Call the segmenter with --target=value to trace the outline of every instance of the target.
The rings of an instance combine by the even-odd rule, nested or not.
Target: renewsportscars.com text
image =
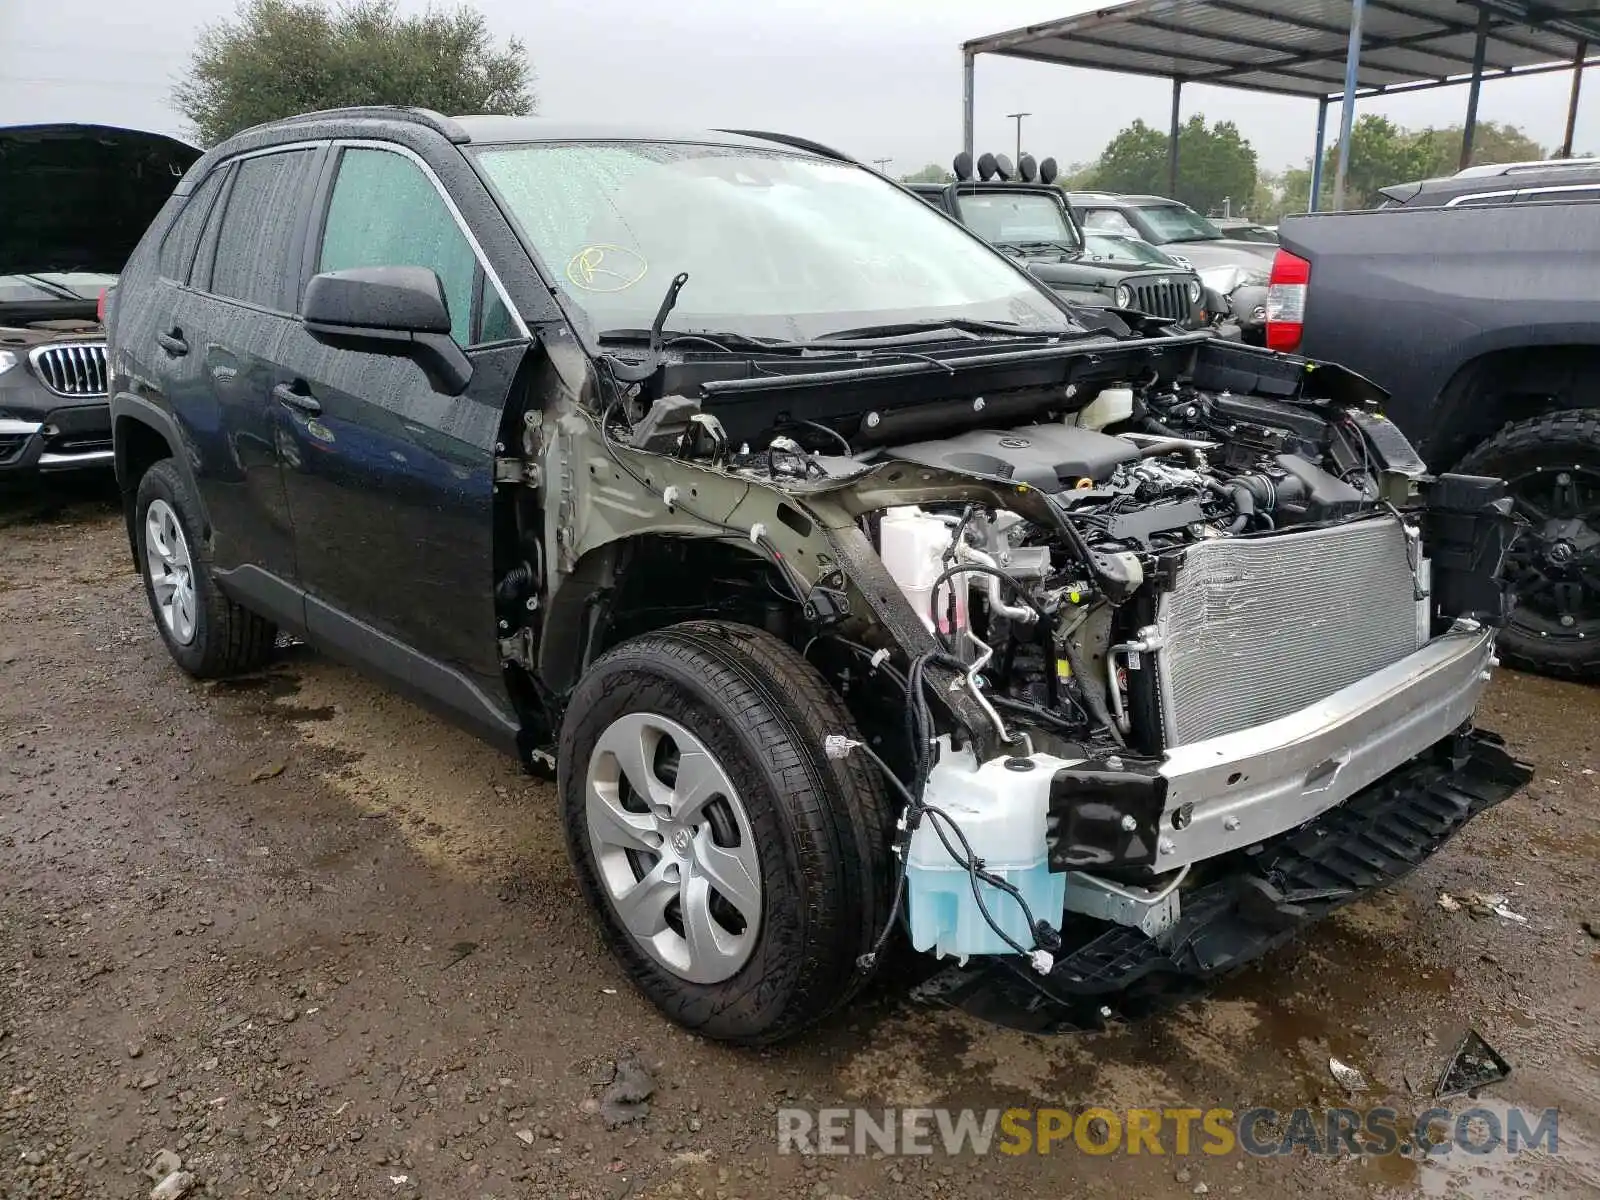
[[[1305,1153],[1313,1155],[1423,1155],[1517,1153],[1532,1149],[1559,1154],[1559,1110],[1468,1108],[1458,1113],[1438,1107],[1411,1114],[1391,1108],[1270,1109],[1141,1108],[1124,1110],[1093,1107],[986,1110],[936,1108],[872,1109],[849,1108],[779,1109],[776,1129],[779,1152],[812,1155],[1050,1154],[1186,1156],[1224,1156],[1239,1153],[1260,1157]]]

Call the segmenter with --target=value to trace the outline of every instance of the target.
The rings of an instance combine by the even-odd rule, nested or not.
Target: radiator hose
[[[1244,531],[1257,511],[1256,494],[1244,481],[1245,476],[1225,484],[1213,479],[1207,479],[1207,485],[1210,490],[1230,501],[1234,506],[1236,514],[1227,528],[1227,533],[1236,534]],[[1271,482],[1263,477],[1258,477],[1270,486]]]
[[[1224,491],[1233,500],[1238,514],[1229,527],[1230,534],[1240,532],[1249,524],[1250,518],[1257,514],[1271,515],[1283,504],[1294,505],[1305,500],[1308,490],[1304,481],[1292,474],[1277,478],[1261,473],[1237,476],[1224,485],[1215,483],[1215,490]]]

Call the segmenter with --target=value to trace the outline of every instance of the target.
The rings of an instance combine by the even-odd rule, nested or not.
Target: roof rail
[[[356,118],[385,119],[423,125],[439,133],[456,145],[470,142],[470,136],[454,121],[439,112],[422,107],[394,105],[367,105],[318,110],[299,114],[265,124],[276,125]]]
[[[1465,168],[1449,178],[1456,179],[1490,177],[1548,169],[1558,169],[1600,165],[1600,158],[1590,157],[1524,161],[1498,164],[1487,164]]]
[[[832,148],[817,142],[797,136],[763,131],[740,129],[718,129],[718,132],[775,142],[811,152],[834,160],[856,164],[856,160]]]

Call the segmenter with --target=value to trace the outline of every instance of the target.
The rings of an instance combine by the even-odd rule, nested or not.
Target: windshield
[[[100,291],[115,284],[118,280],[116,275],[86,272],[39,272],[27,274],[0,275],[0,304],[34,303],[54,301],[97,300]]]
[[[1141,207],[1140,213],[1154,236],[1153,240],[1158,244],[1173,242],[1186,242],[1221,239],[1223,235],[1211,222],[1186,206],[1178,204],[1161,205]]]
[[[586,313],[597,332],[648,329],[675,274],[689,275],[667,327],[674,331],[731,332],[751,337],[805,340],[868,326],[956,319],[1003,323],[1043,333],[1078,329],[1024,273],[911,195],[859,167],[791,152],[728,146],[632,142],[523,143],[474,151],[478,164],[566,295]]]
[[[1060,243],[1072,248],[1081,246],[1076,232],[1067,217],[1062,203],[1047,195],[1035,193],[990,193],[958,194],[957,204],[962,221],[971,230],[990,242],[1008,244],[1035,242]]]
[[[1085,230],[1085,245],[1089,254],[1095,258],[1118,262],[1169,267],[1179,267],[1174,259],[1159,248],[1141,240],[1121,235]]]

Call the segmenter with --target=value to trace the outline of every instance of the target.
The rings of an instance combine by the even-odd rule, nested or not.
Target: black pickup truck
[[[1287,217],[1269,291],[1269,346],[1343,364],[1389,391],[1387,415],[1416,443],[1431,468],[1505,477],[1526,525],[1510,560],[1519,606],[1499,645],[1506,661],[1568,678],[1600,680],[1600,291],[1595,284],[1600,242],[1600,203],[1590,200],[1538,202],[1537,197],[1511,202]]]

